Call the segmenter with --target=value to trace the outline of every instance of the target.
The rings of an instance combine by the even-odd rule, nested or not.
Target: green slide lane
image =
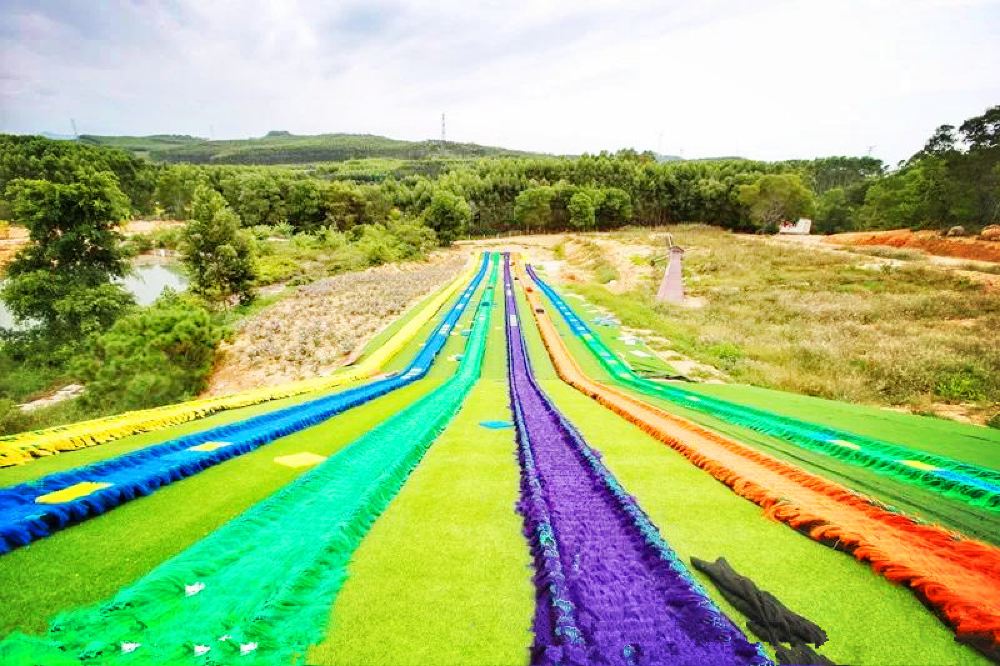
[[[685,389],[755,407],[769,409],[781,414],[836,427],[975,464],[1000,469],[1000,430],[933,417],[901,413],[864,405],[858,405],[742,384],[700,384],[684,383]]]
[[[572,334],[568,325],[546,297],[544,305],[571,352],[589,376],[616,387],[637,398],[747,444],[752,445],[811,472],[859,491],[879,500],[891,507],[927,521],[939,523],[960,531],[971,537],[993,543],[1000,543],[1000,514],[983,507],[972,505],[959,498],[939,493],[930,488],[904,482],[892,475],[801,447],[777,437],[725,421],[701,410],[694,410],[617,380],[578,335]],[[887,417],[954,425],[940,420],[883,412]],[[579,309],[578,299],[570,298],[566,302],[579,315],[586,313]],[[832,403],[849,413],[855,406],[843,403]],[[690,392],[692,385],[684,383],[683,388]],[[934,434],[932,430],[927,436],[934,441]],[[966,426],[974,431],[985,429]],[[807,400],[817,400],[801,396],[797,397]]]
[[[298,433],[276,440],[267,446],[214,467],[95,518],[0,558],[0,589],[5,589],[4,603],[0,605],[0,637],[13,630],[43,632],[52,616],[61,610],[94,603],[144,575],[160,563],[177,554],[262,499],[309,471],[309,467],[291,468],[274,463],[275,457],[304,452],[330,456],[409,404],[433,391],[453,374],[456,364],[448,359],[463,350],[467,338],[457,335],[450,337],[439,358],[422,380]],[[157,437],[159,431],[45,459],[4,471],[30,469],[50,462],[59,462],[111,447],[115,450],[128,440]],[[431,322],[393,363],[406,364],[436,324]],[[469,328],[475,310],[470,306],[455,329]],[[231,413],[217,414],[195,423],[206,423]],[[195,428],[190,422],[175,428]],[[245,409],[266,409],[259,404]]]
[[[535,602],[530,573],[531,555],[514,507],[518,497],[519,479],[513,429],[488,429],[478,424],[486,420],[511,420],[506,383],[505,347],[494,338],[486,353],[482,377],[470,393],[464,406],[363,541],[348,567],[349,576],[334,606],[326,639],[308,653],[309,664],[422,666],[428,664],[513,664],[525,662],[531,639],[531,622]],[[494,308],[491,329],[495,336],[503,320],[503,308]]]
[[[28,657],[54,663],[82,660],[98,663],[212,663],[271,664],[300,662],[308,645],[321,640],[329,609],[346,575],[346,564],[367,530],[392,499],[430,445],[451,420],[479,376],[487,336],[497,271],[495,255],[488,289],[477,311],[474,325],[457,372],[440,387],[389,418],[315,468],[103,603],[57,616],[45,639],[13,635],[0,645],[0,660],[14,661]]]
[[[557,378],[535,325],[523,327],[534,370],[545,391],[592,445],[602,453],[604,463],[635,496],[679,556],[686,561],[692,556],[710,560],[724,556],[733,567],[828,632],[830,641],[818,650],[836,663],[864,665],[903,664],[982,664],[986,660],[973,650],[954,641],[954,633],[923,607],[910,591],[894,585],[848,555],[833,550],[811,540],[784,525],[764,518],[760,508],[736,495],[679,454]],[[709,579],[696,570],[693,574],[725,612],[743,626],[740,614],[722,597]]]

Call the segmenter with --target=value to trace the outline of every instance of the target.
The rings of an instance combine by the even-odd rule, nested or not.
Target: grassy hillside
[[[288,164],[343,161],[352,159],[379,158],[409,160],[435,157],[448,158],[466,158],[529,155],[529,153],[467,143],[431,141],[407,141],[366,134],[329,134],[302,136],[283,132],[270,132],[263,137],[246,139],[213,141],[184,135],[156,135],[141,137],[84,135],[79,140],[85,143],[121,148],[156,161],[204,164]]]
[[[657,303],[654,296],[666,265],[660,260],[651,268],[649,257],[663,257],[663,233],[637,228],[565,242],[561,252],[573,269],[593,278],[568,283],[569,290],[616,314],[624,326],[645,331],[654,347],[667,354],[707,364],[725,373],[730,381],[853,403],[897,407],[924,414],[966,418],[978,423],[1000,418],[1000,354],[994,341],[1000,318],[1000,301],[987,274],[982,280],[920,262],[890,262],[741,236],[700,225],[678,225],[669,228],[677,242],[685,247],[684,269],[689,308]],[[694,368],[688,374],[698,380],[713,376]]]

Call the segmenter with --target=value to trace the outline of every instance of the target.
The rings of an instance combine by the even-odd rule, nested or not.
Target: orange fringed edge
[[[906,585],[952,627],[961,639],[974,645],[995,659],[1000,653],[1000,615],[994,609],[1000,596],[1000,550],[988,544],[964,538],[939,526],[921,524],[906,516],[886,510],[867,497],[727,438],[588,378],[573,359],[541,304],[537,292],[524,278],[519,261],[516,266],[545,346],[561,379],[680,453],[738,494],[762,507],[767,517],[786,524],[822,543],[852,553],[859,561],[868,562],[874,571],[894,582]],[[839,526],[834,517],[818,515],[781,497],[738,472],[703,454],[656,426],[655,420],[663,419],[709,440],[742,457],[777,473],[804,487],[833,499],[846,511],[860,512],[895,533],[905,532],[910,539],[919,538],[926,548],[940,550],[944,557],[971,571],[978,571],[995,583],[990,586],[956,590],[943,585],[908,563],[895,561],[861,534],[853,533]]]

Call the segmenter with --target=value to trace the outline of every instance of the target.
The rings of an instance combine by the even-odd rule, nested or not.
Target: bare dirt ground
[[[880,232],[862,232],[837,234],[823,238],[825,243],[856,246],[883,246],[919,250],[935,256],[994,262],[1000,262],[1000,242],[961,237],[945,237],[934,231],[910,231],[906,229]]]
[[[0,270],[9,263],[18,250],[28,241],[28,234],[27,229],[17,226],[11,226],[5,229],[3,235],[0,235]]]
[[[455,250],[434,252],[429,261],[387,265],[358,272],[342,274],[295,288],[292,294],[241,322],[234,339],[221,345],[216,366],[204,395],[216,395],[328,374],[348,361],[380,330],[435,289],[456,276],[467,263],[468,251]]]
[[[7,265],[13,258],[17,251],[29,241],[28,231],[23,227],[11,225],[6,231],[5,235],[0,237],[0,269]],[[122,233],[127,236],[150,233],[160,229],[184,226],[185,222],[176,220],[133,220],[124,224],[121,229]]]

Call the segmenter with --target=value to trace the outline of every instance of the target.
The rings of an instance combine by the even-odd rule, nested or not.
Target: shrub
[[[138,309],[118,320],[110,330],[91,339],[91,355],[78,362],[76,370],[86,382],[86,389],[81,399],[86,406],[102,411],[120,411],[152,407],[187,399],[197,394],[204,386],[213,365],[215,350],[222,337],[222,331],[214,325],[208,312],[191,297],[183,297],[169,291],[150,307]]]
[[[153,231],[149,236],[154,248],[177,250],[181,245],[184,230],[183,227],[167,227]]]

